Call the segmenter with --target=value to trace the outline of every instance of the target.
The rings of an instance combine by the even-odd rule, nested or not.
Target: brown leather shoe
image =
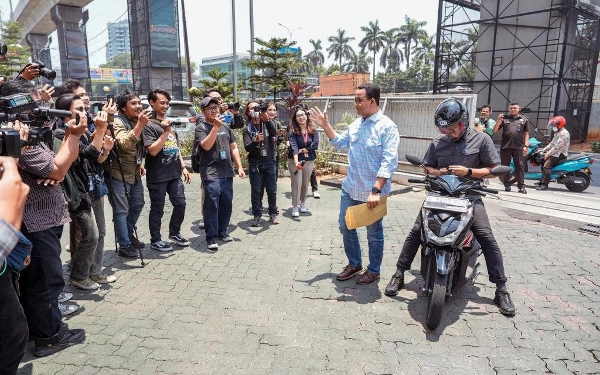
[[[367,270],[356,280],[357,285],[358,284],[369,284],[379,279],[380,275],[379,274],[371,273],[371,272]]]
[[[350,265],[348,265],[344,267],[343,271],[336,276],[336,279],[342,281],[347,280],[351,278],[358,273],[362,271],[362,266],[354,267]]]

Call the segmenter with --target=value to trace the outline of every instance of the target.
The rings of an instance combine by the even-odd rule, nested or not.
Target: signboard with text
[[[132,69],[122,69],[100,68],[90,68],[90,77],[92,81],[112,82],[124,84],[132,84]]]

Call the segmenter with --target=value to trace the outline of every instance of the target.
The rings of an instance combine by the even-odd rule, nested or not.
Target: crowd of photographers
[[[96,290],[102,284],[116,282],[116,276],[102,273],[102,261],[106,231],[104,201],[106,196],[111,206],[119,257],[140,258],[146,244],[138,239],[136,225],[145,203],[142,182],[145,175],[150,200],[149,224],[151,248],[158,251],[173,250],[161,237],[161,223],[167,194],[173,206],[168,228],[170,242],[189,247],[190,243],[180,232],[186,206],[184,187],[191,179],[179,148],[178,137],[166,115],[171,97],[164,89],[154,89],[147,95],[150,107],[144,111],[139,95],[125,91],[116,98],[109,97],[100,111],[92,117],[90,113],[90,100],[83,85],[75,81],[68,81],[55,88],[47,84],[36,88],[34,80],[40,76],[53,80],[55,73],[37,62],[26,65],[13,80],[0,79],[0,133],[1,141],[0,171],[5,173],[0,182],[3,192],[0,201],[0,321],[0,374],[15,374],[29,340],[35,341],[34,356],[48,356],[85,340],[85,330],[69,328],[62,318],[76,311],[77,305],[63,303],[73,296],[64,290],[66,275],[70,284],[82,290]],[[267,193],[269,223],[277,225],[276,181],[278,172],[279,145],[284,139],[282,125],[275,120],[276,108],[273,103],[252,101],[243,107],[236,103],[225,103],[217,89],[207,91],[200,105],[194,141],[193,167],[202,180],[203,222],[208,249],[213,252],[218,249],[217,241],[228,242],[234,240],[227,232],[232,210],[234,163],[239,177],[246,177],[232,129],[243,129],[243,142],[248,158],[253,220],[251,225],[259,227],[263,208],[263,194]],[[68,222],[70,260],[65,271],[61,258],[61,237]],[[294,163],[295,175],[302,171],[304,163]],[[307,156],[309,149],[294,152]]]

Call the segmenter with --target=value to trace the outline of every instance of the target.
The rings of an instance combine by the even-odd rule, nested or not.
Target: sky
[[[302,48],[305,54],[312,50],[310,39],[316,40],[320,39],[327,65],[334,63],[333,59],[327,56],[328,38],[337,34],[337,29],[346,30],[346,35],[357,38],[349,44],[358,52],[358,43],[364,35],[360,28],[368,25],[370,21],[378,21],[381,29],[386,30],[404,24],[405,15],[420,21],[428,22],[425,28],[430,35],[436,32],[438,0],[302,0],[185,0],[190,60],[199,63],[205,58],[231,54],[233,50],[232,41],[232,1],[235,5],[236,35],[236,53],[249,53],[250,48],[249,5],[252,1],[254,10],[254,36],[268,41],[271,37],[290,38],[298,42],[296,46]],[[108,22],[113,22],[127,18],[127,0],[95,0],[87,6],[90,17],[87,27],[89,59],[91,67],[96,67],[105,62],[105,45],[109,39],[106,28]],[[3,19],[7,19],[9,14],[9,0],[0,0]],[[53,60],[58,62],[58,45],[54,36]],[[19,0],[12,0],[14,8]],[[180,13],[180,30],[183,23]],[[182,42],[181,51],[182,56],[184,51]],[[181,13],[181,0],[178,7]],[[181,30],[180,37],[183,41],[183,35]]]

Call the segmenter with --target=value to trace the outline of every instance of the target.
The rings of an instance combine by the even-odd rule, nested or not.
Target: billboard
[[[178,47],[179,43],[178,36],[178,25],[176,25],[177,4],[176,0],[149,0],[149,12],[151,55],[151,67],[174,68],[178,68],[179,64]]]
[[[130,84],[132,83],[132,69],[121,69],[99,68],[90,68],[90,77],[92,81],[113,82],[115,83]]]

